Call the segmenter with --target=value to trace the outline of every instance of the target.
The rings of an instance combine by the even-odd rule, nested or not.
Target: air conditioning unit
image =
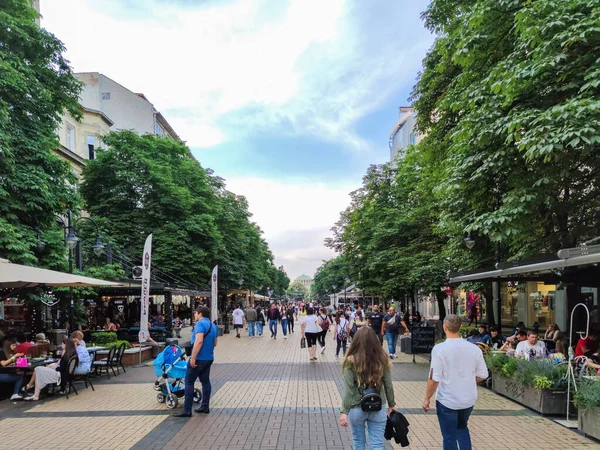
[[[142,266],[134,266],[132,269],[132,278],[135,280],[140,280],[142,277],[143,270]]]

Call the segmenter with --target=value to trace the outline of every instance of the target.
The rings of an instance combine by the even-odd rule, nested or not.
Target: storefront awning
[[[34,287],[41,285],[50,286],[71,286],[75,287],[92,286],[119,286],[119,283],[60,272],[52,270],[33,267],[10,263],[8,260],[1,259],[0,262],[0,288],[13,289],[18,289]]]
[[[478,281],[491,280],[499,278],[510,278],[519,275],[548,272],[569,267],[581,266],[600,263],[600,252],[585,254],[577,256],[559,258],[563,256],[569,255],[568,249],[558,251],[559,259],[551,261],[544,262],[512,267],[507,268],[468,274],[451,277],[449,281],[452,284],[474,281]]]

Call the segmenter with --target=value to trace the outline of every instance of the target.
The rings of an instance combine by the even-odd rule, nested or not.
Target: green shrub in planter
[[[461,326],[459,332],[462,337],[467,337],[469,336],[471,331],[474,330],[478,330],[478,327],[472,326]]]
[[[586,381],[578,384],[578,389],[574,395],[574,403],[578,409],[583,410],[594,407],[600,407],[600,380],[598,381]]]
[[[565,376],[567,369],[567,365],[555,365],[552,360],[546,359],[528,360],[509,357],[503,354],[493,354],[486,357],[486,363],[489,369],[495,374],[512,379],[520,385],[528,387],[534,387],[538,389],[555,389],[564,387],[566,380]]]
[[[125,349],[127,349],[131,348],[131,347],[130,343],[126,340],[116,340],[118,341],[111,342],[105,345],[108,347],[115,347],[118,349],[119,346],[123,343],[125,343]]]
[[[107,346],[112,343],[118,340],[116,332],[95,332],[91,334],[91,339],[96,345],[101,346]]]

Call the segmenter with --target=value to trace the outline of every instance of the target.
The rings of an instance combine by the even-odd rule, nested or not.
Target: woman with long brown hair
[[[64,338],[62,344],[62,356],[58,364],[52,364],[47,367],[36,367],[32,377],[26,387],[26,391],[35,386],[34,394],[25,398],[24,400],[31,401],[35,401],[39,400],[39,396],[42,389],[46,386],[52,384],[61,385],[61,394],[64,390],[68,368],[68,362],[71,357],[77,354],[75,342],[70,338]]]
[[[362,327],[356,333],[342,365],[342,373],[344,385],[344,392],[340,413],[339,424],[344,427],[351,425],[354,450],[364,450],[366,445],[365,428],[368,425],[369,433],[369,449],[374,450],[382,450],[384,446],[384,435],[387,417],[395,408],[395,401],[388,357],[382,347],[374,330],[369,327]],[[381,410],[368,412],[361,407],[361,400],[366,389],[374,389],[381,398]]]

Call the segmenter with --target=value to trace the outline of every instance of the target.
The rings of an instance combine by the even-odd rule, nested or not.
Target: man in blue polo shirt
[[[210,321],[210,312],[207,307],[201,306],[194,311],[194,318],[196,321],[192,336],[193,349],[189,361],[186,374],[185,385],[185,397],[183,411],[173,415],[176,417],[191,417],[194,392],[194,382],[199,378],[202,385],[202,399],[200,407],[194,410],[196,413],[209,414],[209,403],[211,392],[210,373],[210,369],[214,359],[214,347],[216,347],[218,338],[218,331],[217,326]]]

